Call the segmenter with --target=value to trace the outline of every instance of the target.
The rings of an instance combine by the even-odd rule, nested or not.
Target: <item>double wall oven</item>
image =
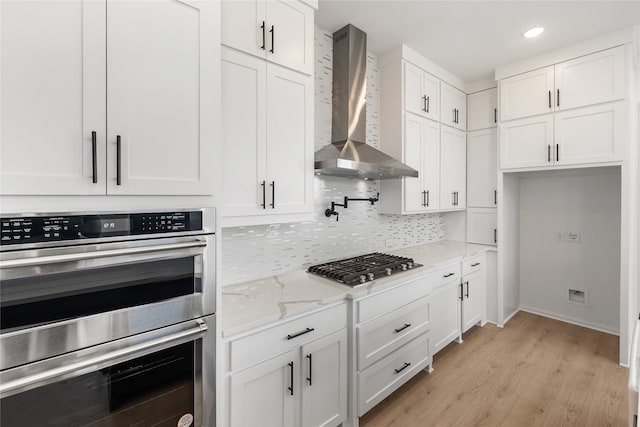
[[[215,426],[215,213],[213,209],[178,211],[17,215],[1,216],[0,275],[0,424],[4,427],[32,425],[43,426]]]

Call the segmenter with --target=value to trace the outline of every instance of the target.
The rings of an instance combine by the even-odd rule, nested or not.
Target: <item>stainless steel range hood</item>
[[[332,110],[332,143],[315,152],[315,167],[316,173],[335,176],[377,179],[394,178],[404,176],[418,177],[418,171],[365,143],[366,131],[366,33],[349,24],[333,34],[333,87]]]

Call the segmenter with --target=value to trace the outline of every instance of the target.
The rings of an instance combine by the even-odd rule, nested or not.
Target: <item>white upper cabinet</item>
[[[16,194],[34,195],[39,194],[81,195],[105,193],[106,87],[106,14],[104,1],[44,2],[2,1],[0,5],[0,95],[1,102],[0,109],[0,191],[3,195]]]
[[[418,67],[407,62],[403,62],[404,107],[405,111],[436,120],[439,120],[439,107],[440,81]]]
[[[216,112],[213,76],[218,65],[211,53],[215,48],[215,23],[211,20],[212,6],[209,2],[164,0],[160,1],[109,2],[107,9],[107,83],[108,109],[107,158],[108,194],[211,194],[213,181],[213,143],[217,130],[211,120]]]
[[[82,195],[87,194],[183,195],[212,194],[214,168],[212,164],[216,135],[216,71],[219,48],[216,36],[217,15],[213,3],[181,1],[126,2],[87,1],[83,2],[2,2],[2,76],[1,87],[2,109],[2,194]]]
[[[313,74],[314,12],[310,6],[296,0],[248,0],[244,1],[230,0],[221,1],[222,21],[221,35],[223,44],[281,65],[310,75]]]
[[[556,97],[555,102],[556,110],[563,110],[623,99],[625,95],[625,79],[624,75],[625,63],[625,49],[623,45],[615,48],[582,57],[555,65],[555,77]]]
[[[485,129],[497,126],[497,88],[494,88],[471,94],[467,96],[467,130],[470,131]]]
[[[406,113],[405,122],[405,152],[408,165],[419,171],[419,178],[405,178],[404,193],[405,213],[437,210],[439,206],[439,191],[440,169],[439,161],[440,155],[440,143],[439,139],[440,125],[435,122],[417,117]]]
[[[278,222],[277,214],[310,214],[313,209],[313,79],[307,76],[231,49],[224,48],[222,59],[222,77],[225,83],[222,90],[222,132],[221,169],[226,182],[222,189],[221,213],[224,226],[243,225]],[[296,220],[290,216],[285,220]]]
[[[497,133],[496,129],[486,129],[467,133],[467,205],[474,207],[497,207]]]
[[[502,169],[532,167],[551,166],[553,163],[553,114],[532,117],[516,120],[500,124],[500,164]]]
[[[444,82],[441,82],[441,123],[454,127],[461,130],[466,130],[466,96],[463,92]]]
[[[500,120],[504,121],[546,113],[553,111],[554,95],[554,67],[551,66],[504,79],[500,81]]]
[[[488,245],[497,245],[497,208],[478,208],[470,207],[466,209],[467,225],[467,242]]]
[[[440,210],[463,210],[466,205],[466,133],[462,131],[445,126],[441,126],[440,182]]]

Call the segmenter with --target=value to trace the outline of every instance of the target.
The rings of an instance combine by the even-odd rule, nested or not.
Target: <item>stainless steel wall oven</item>
[[[1,217],[0,276],[0,425],[94,425],[215,426],[215,213],[213,209],[182,211],[14,215]]]

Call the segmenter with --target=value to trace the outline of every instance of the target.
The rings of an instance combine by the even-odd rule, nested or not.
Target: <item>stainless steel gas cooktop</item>
[[[374,279],[399,273],[422,266],[421,264],[417,264],[410,258],[380,253],[372,253],[368,254],[321,264],[310,266],[307,271],[311,273],[319,275],[346,285],[354,286],[363,284]]]

